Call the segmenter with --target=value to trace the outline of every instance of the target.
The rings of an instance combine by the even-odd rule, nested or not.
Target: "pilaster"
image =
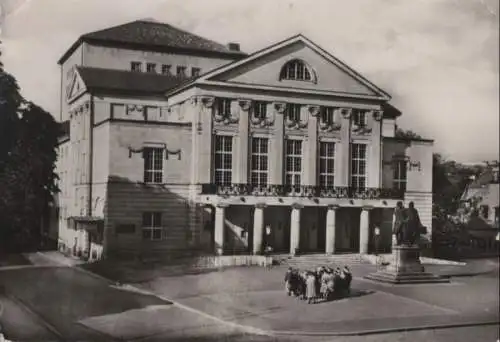
[[[212,153],[212,130],[213,120],[212,122],[213,108],[215,98],[210,96],[198,97],[201,104],[200,109],[199,124],[196,128],[199,136],[198,153],[198,159],[193,161],[194,163],[198,165],[197,170],[196,183],[211,183],[212,177],[211,167]]]
[[[249,112],[251,101],[244,99],[232,102],[233,111],[239,111],[238,133],[236,136],[236,144],[237,148],[235,149],[236,155],[234,159],[236,162],[234,166],[236,169],[234,173],[233,182],[246,184],[248,180],[249,138]]]
[[[271,109],[274,111],[275,121],[273,129],[273,133],[271,137],[270,148],[270,158],[269,162],[270,170],[270,184],[283,184],[283,170],[284,148],[284,119],[283,115],[285,110],[285,103],[280,102],[276,102],[272,104]]]
[[[340,141],[340,145],[337,150],[339,153],[338,157],[336,161],[337,169],[336,168],[335,186],[349,186],[350,160],[350,153],[351,131],[350,127],[351,123],[350,121],[352,110],[351,108],[340,108],[341,118]]]
[[[371,129],[369,149],[368,162],[369,168],[367,174],[368,175],[367,184],[368,187],[378,188],[381,186],[382,172],[382,166],[381,161],[382,157],[381,150],[381,137],[382,125],[381,125],[383,113],[382,111],[373,111],[367,114],[371,116]]]
[[[317,182],[317,165],[318,161],[317,154],[318,137],[317,130],[317,121],[320,108],[319,106],[310,105],[308,106],[303,106],[302,110],[305,111],[305,114],[308,119],[307,133],[306,144],[304,151],[304,169],[305,173],[304,178],[304,185],[308,185],[315,186]]]

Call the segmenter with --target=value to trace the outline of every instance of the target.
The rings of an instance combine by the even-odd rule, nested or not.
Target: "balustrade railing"
[[[263,185],[241,184],[202,184],[202,194],[208,194],[226,196],[265,196],[288,197],[326,198],[363,199],[402,199],[405,192],[399,189],[385,188],[369,188],[337,187],[312,186],[302,185],[298,186],[292,185]]]

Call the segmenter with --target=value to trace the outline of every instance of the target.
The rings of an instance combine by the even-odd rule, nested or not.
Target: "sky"
[[[165,22],[221,43],[239,42],[243,51],[250,53],[298,33],[303,34],[393,96],[391,102],[404,113],[397,123],[401,128],[413,130],[424,137],[435,140],[435,150],[448,158],[463,162],[478,162],[499,158],[499,0],[229,0],[0,0],[1,8],[0,16],[2,60],[7,71],[16,77],[24,95],[58,117],[60,76],[57,60],[81,34],[139,19],[149,18]]]

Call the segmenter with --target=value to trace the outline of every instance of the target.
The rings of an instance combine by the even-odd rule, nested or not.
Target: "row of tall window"
[[[141,72],[145,71],[148,73],[160,73],[164,75],[174,75],[172,68],[172,65],[168,64],[160,64],[158,69],[158,64],[150,62],[145,63],[145,70],[143,70],[143,65],[144,63],[136,61],[132,61],[130,65],[131,71],[137,72]],[[187,71],[188,67],[181,65],[176,67],[176,75],[180,77],[188,77]],[[201,74],[201,69],[197,67],[191,67],[191,77],[197,77]]]
[[[254,101],[250,110],[250,114],[252,118],[259,119],[261,120],[267,118],[268,102],[260,101]],[[329,124],[340,121],[340,113],[336,112],[334,107],[321,107],[320,112],[320,121]],[[301,119],[301,112],[302,104],[292,103],[287,103],[285,109],[284,115],[286,119],[296,122]],[[231,105],[232,99],[226,98],[217,98],[217,105],[216,109],[218,114],[223,116],[227,116],[231,115]],[[353,124],[362,127],[367,126],[367,111],[357,109],[353,109],[352,116],[352,120]]]
[[[269,139],[265,138],[252,138],[250,166],[250,183],[255,186],[264,186],[269,184]],[[232,184],[232,158],[233,138],[230,136],[216,136],[215,141],[214,160],[215,184]],[[303,155],[303,147],[302,140],[286,140],[285,145],[285,185],[297,186],[302,184]],[[319,163],[318,167],[319,185],[325,187],[334,186],[335,172],[335,142],[320,142],[319,147]],[[358,188],[366,188],[366,181],[367,150],[365,144],[352,144],[351,155],[351,186]]]
[[[213,159],[214,183],[222,185],[232,184],[233,164],[233,136],[216,135],[215,139]],[[251,139],[250,172],[250,183],[255,186],[264,186],[269,184],[269,139],[256,137]],[[302,140],[295,140],[289,139],[285,141],[284,170],[285,184],[295,186],[303,184],[302,180],[303,160],[303,145]],[[320,186],[325,187],[335,186],[335,142],[320,141],[319,145],[318,164],[318,182]],[[354,143],[351,145],[350,166],[350,185],[355,188],[362,189],[366,188],[367,172],[367,145]],[[164,148],[149,147],[144,149],[144,183],[162,183],[164,168]],[[394,165],[393,172],[393,187],[399,189],[406,189],[406,162],[402,160]]]

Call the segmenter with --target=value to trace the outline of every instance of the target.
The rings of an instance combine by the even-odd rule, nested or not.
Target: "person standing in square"
[[[374,227],[374,247],[375,251],[374,252],[377,257],[380,249],[380,229],[378,225]]]

